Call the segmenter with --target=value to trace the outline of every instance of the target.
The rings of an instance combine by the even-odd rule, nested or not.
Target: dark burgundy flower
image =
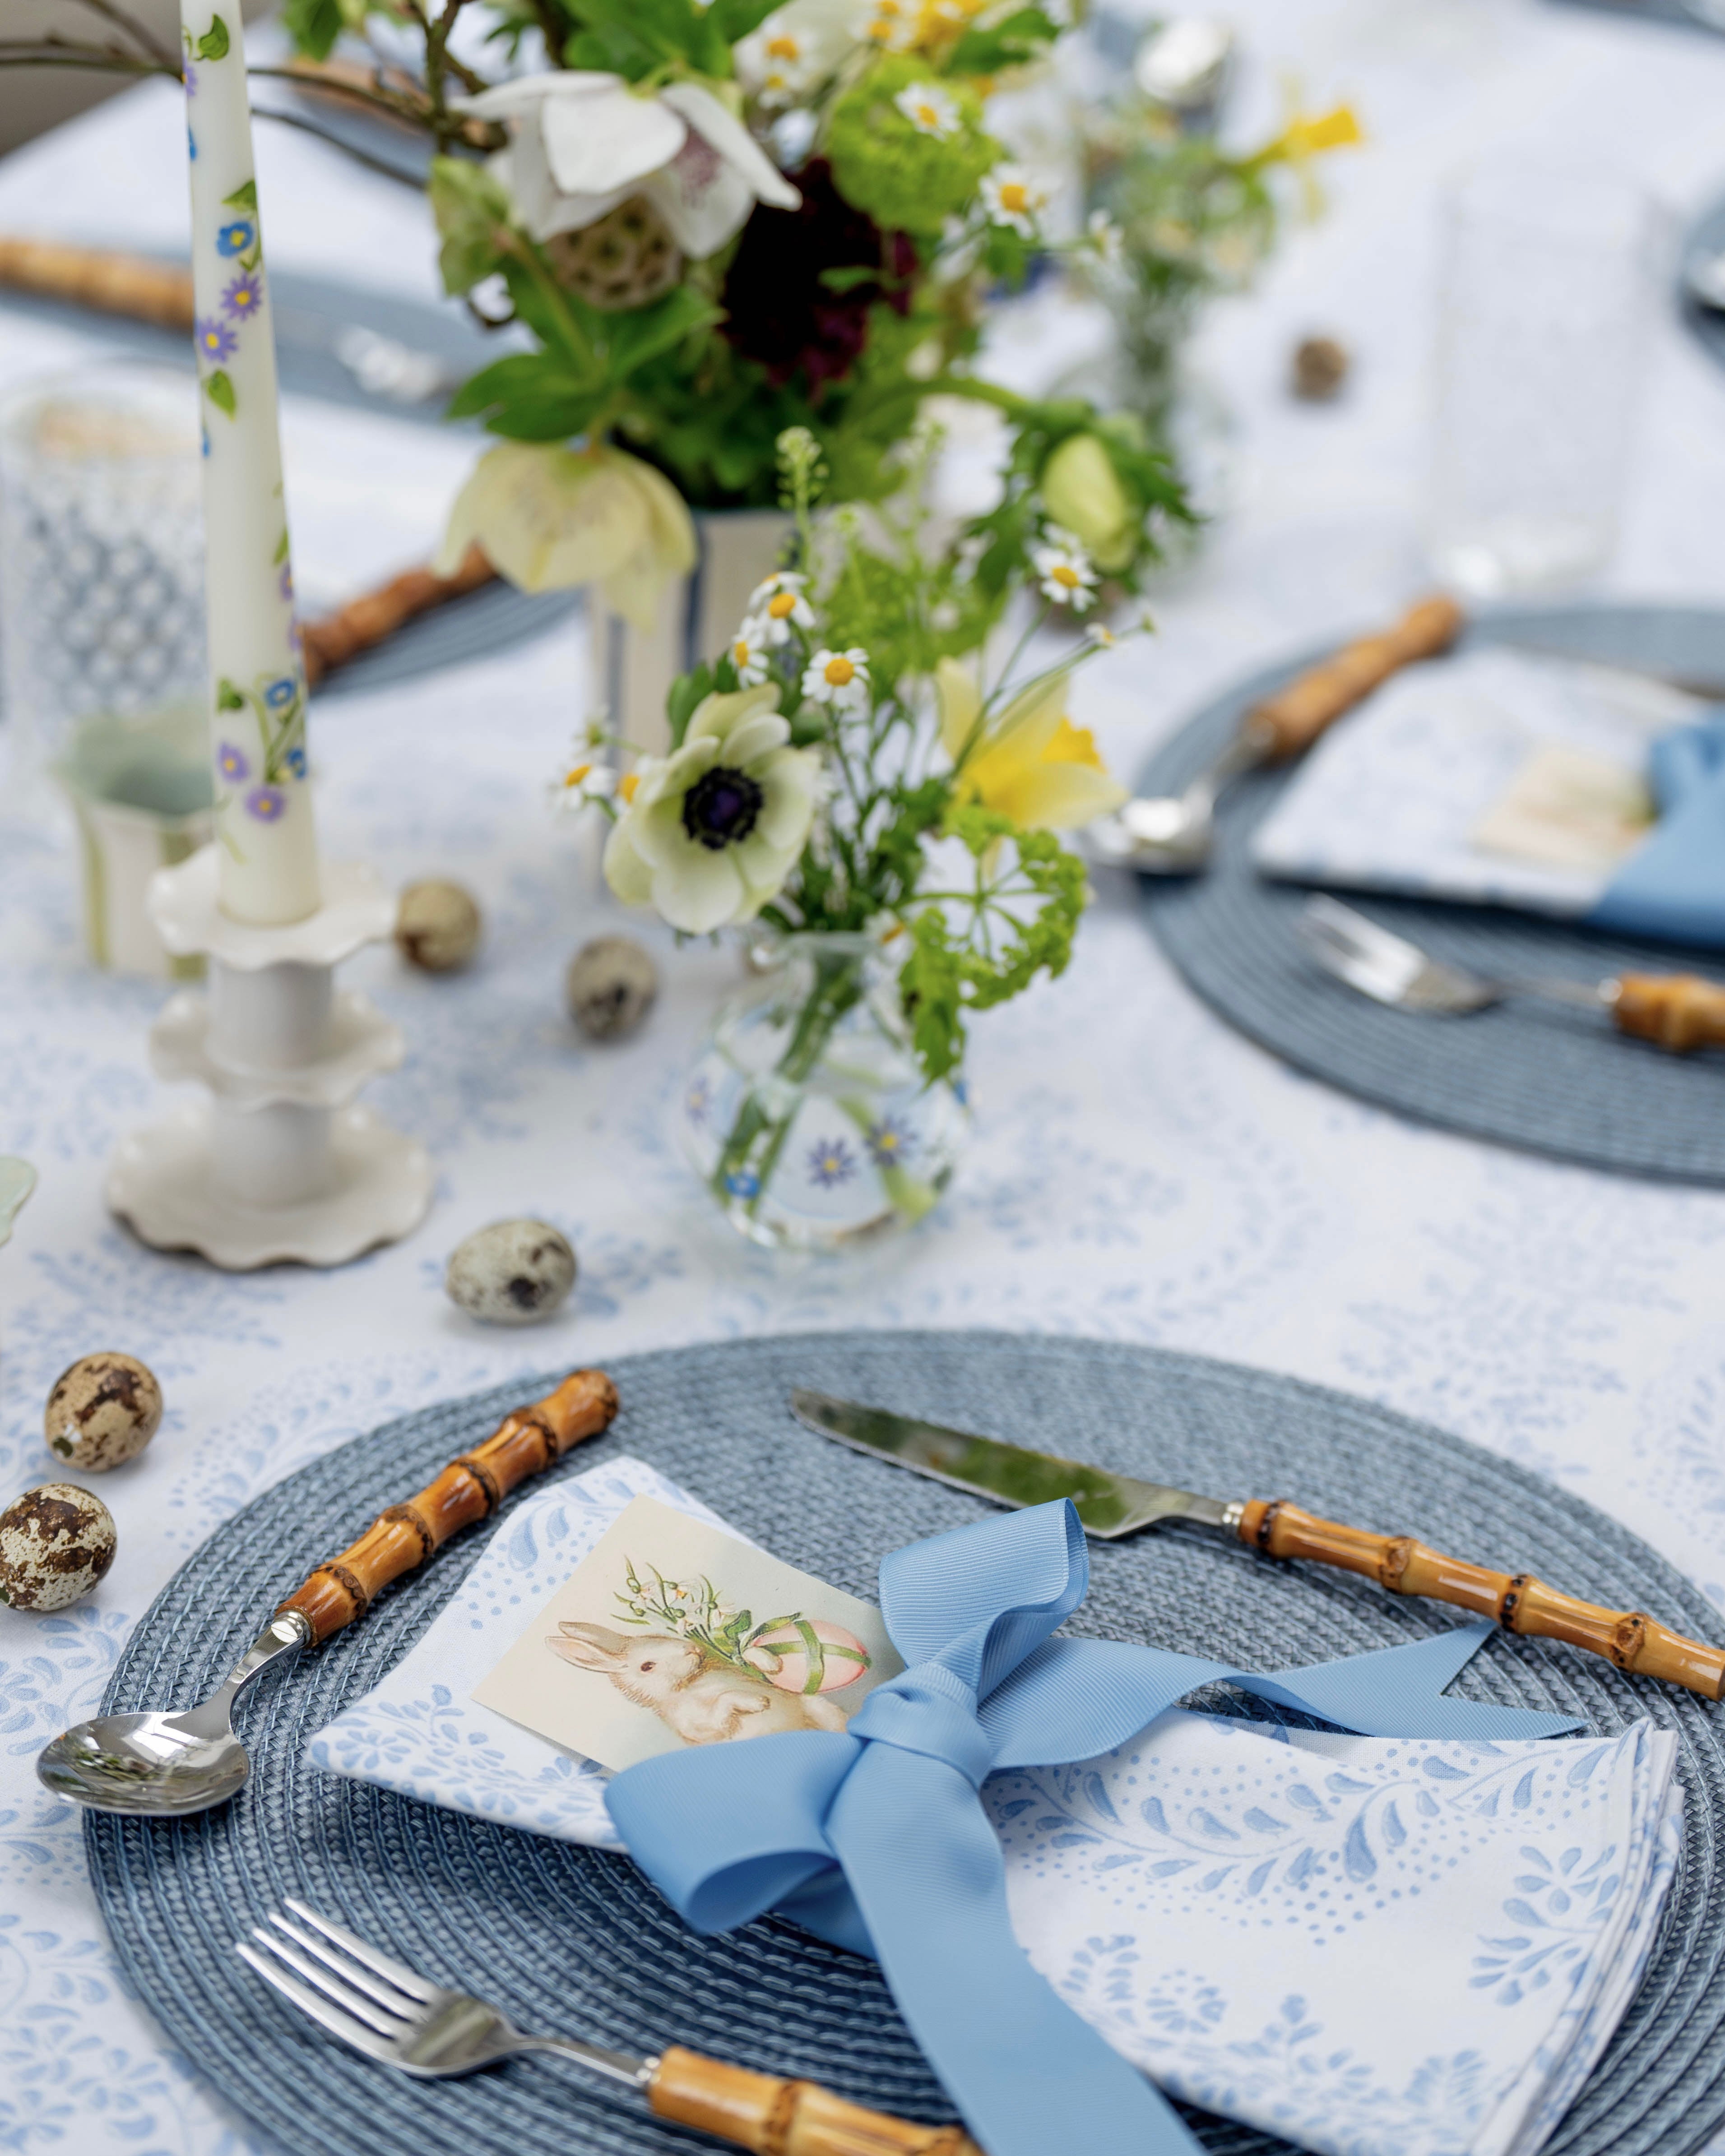
[[[866,346],[870,307],[885,301],[902,316],[909,305],[908,282],[918,265],[913,243],[902,233],[883,234],[870,217],[846,202],[836,187],[825,160],[812,160],[797,176],[802,206],[788,213],[758,203],[744,229],[721,296],[728,315],[721,332],[739,352],[763,366],[774,386],[782,386],[800,370],[812,394],[849,373]],[[824,272],[865,270],[875,274],[833,288]]]

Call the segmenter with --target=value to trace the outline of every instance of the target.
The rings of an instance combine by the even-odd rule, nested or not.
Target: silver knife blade
[[[1163,1518],[1183,1518],[1233,1532],[1243,1507],[982,1436],[799,1389],[791,1393],[791,1411],[807,1428],[855,1449],[968,1491],[1017,1508],[1070,1497],[1087,1534],[1101,1539],[1117,1539]]]

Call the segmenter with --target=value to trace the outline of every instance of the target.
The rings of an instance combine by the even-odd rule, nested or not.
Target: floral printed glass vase
[[[863,934],[795,936],[770,947],[771,969],[721,1004],[711,1034],[695,1060],[683,1099],[682,1130],[687,1155],[737,1232],[766,1247],[831,1250],[913,1224],[932,1209],[950,1178],[969,1128],[964,1085],[959,1075],[929,1085],[915,1056],[896,983],[896,961],[875,939]]]

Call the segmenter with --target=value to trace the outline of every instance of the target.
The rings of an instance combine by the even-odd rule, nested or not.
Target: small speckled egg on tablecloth
[[[548,1316],[565,1301],[577,1277],[577,1258],[567,1239],[549,1224],[527,1217],[492,1223],[466,1237],[450,1255],[445,1277],[446,1291],[457,1306],[480,1322],[511,1325],[530,1323]]]
[[[128,1461],[142,1451],[160,1424],[164,1406],[159,1383],[148,1367],[131,1355],[104,1351],[85,1356],[64,1370],[50,1391],[44,1413],[44,1435],[48,1445],[63,1461],[82,1472],[102,1472]]]
[[[47,1613],[68,1607],[93,1591],[111,1567],[118,1543],[115,1523],[106,1507],[90,1492],[70,1483],[48,1483],[26,1491],[0,1513],[0,1599],[18,1609]]]

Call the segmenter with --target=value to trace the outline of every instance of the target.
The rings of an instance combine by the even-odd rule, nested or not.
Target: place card
[[[877,1609],[651,1496],[636,1496],[470,1694],[475,1702],[614,1770],[689,1745],[802,1730],[841,1732],[871,1688],[903,1669]]]
[[[1611,870],[1645,837],[1655,819],[1654,804],[1640,774],[1606,757],[1564,744],[1546,743],[1527,757],[1469,835],[1473,848],[1515,860],[1561,868]]]

